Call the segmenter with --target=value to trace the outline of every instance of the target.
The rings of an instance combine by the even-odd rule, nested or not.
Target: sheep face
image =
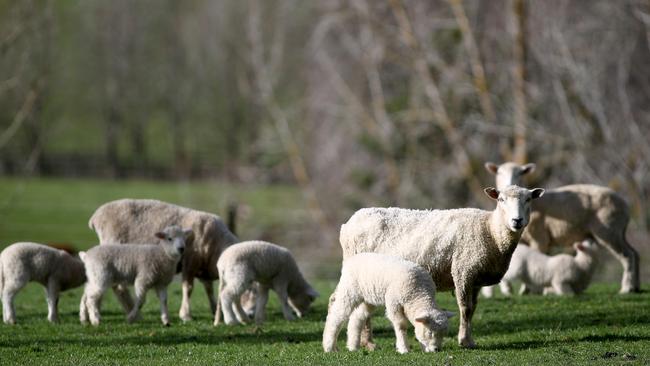
[[[193,231],[189,229],[184,231],[181,227],[175,225],[167,227],[162,231],[155,234],[156,237],[161,240],[161,245],[163,245],[168,253],[176,254],[180,256],[183,253],[187,242],[193,239]]]
[[[531,163],[523,165],[520,165],[512,162],[508,162],[498,165],[488,162],[485,165],[486,170],[496,176],[496,181],[497,189],[501,190],[510,185],[514,185],[523,186],[523,176],[534,171],[536,166],[537,165]]]
[[[598,254],[599,250],[599,245],[593,241],[589,239],[588,239],[581,242],[577,243],[574,244],[574,249],[578,252],[582,252],[593,257],[594,257]]]
[[[455,313],[444,311],[437,311],[429,314],[423,314],[416,318],[414,325],[416,338],[420,344],[423,351],[426,352],[437,352],[441,350],[444,336],[447,334],[448,326],[448,318],[452,317]]]
[[[305,292],[301,292],[296,294],[290,295],[288,299],[289,304],[299,318],[300,318],[306,314],[314,300],[320,295],[314,289],[310,287]]]
[[[497,206],[496,211],[500,214],[503,221],[511,232],[518,232],[524,229],[528,223],[530,215],[531,205],[531,201],[542,196],[544,192],[542,188],[537,188],[530,190],[512,185],[502,190],[498,190],[492,187],[486,188],[485,191],[490,198],[497,200]]]

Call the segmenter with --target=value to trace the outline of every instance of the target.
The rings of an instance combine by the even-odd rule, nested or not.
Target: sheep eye
[[[504,202],[505,200],[503,198],[499,197],[498,200],[500,202]]]
[[[169,237],[168,236],[167,241],[171,242],[173,240],[171,239],[173,238]]]
[[[525,202],[529,202],[532,200],[530,199],[532,198],[528,197]]]

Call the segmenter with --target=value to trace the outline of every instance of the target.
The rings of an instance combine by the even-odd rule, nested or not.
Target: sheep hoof
[[[625,287],[626,288],[621,288],[621,291],[620,289],[619,294],[626,294],[637,293],[641,293],[641,291],[639,288],[635,288]]]
[[[172,326],[171,325],[169,322],[165,322],[164,321],[163,326],[168,327]]]
[[[339,351],[337,346],[335,344],[334,346],[330,348],[330,347],[325,348],[324,350],[326,353],[337,352]]]
[[[376,350],[376,344],[372,342],[365,342],[367,343],[363,344],[363,347],[369,351],[373,351]]]
[[[476,345],[474,341],[470,338],[463,338],[465,339],[460,339],[459,342],[460,347],[470,349],[476,348]]]
[[[127,321],[129,324],[133,323],[138,320],[140,319],[140,315],[138,314],[134,315],[130,315],[127,317]]]

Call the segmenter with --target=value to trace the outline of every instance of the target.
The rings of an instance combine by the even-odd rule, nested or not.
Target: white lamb
[[[548,252],[550,245],[568,246],[586,239],[592,239],[610,251],[624,267],[620,293],[640,292],[639,257],[637,251],[626,241],[626,231],[630,218],[629,207],[623,197],[608,187],[588,184],[573,184],[546,191],[544,197],[535,204],[531,213],[530,223],[522,235],[522,241],[542,252]],[[485,163],[486,170],[496,175],[497,189],[506,184],[522,185],[523,177],[534,170],[535,164],[520,165],[510,162],[499,165]]]
[[[265,308],[268,298],[269,287],[275,291],[279,299],[285,319],[290,320],[295,319],[291,309],[295,311],[298,317],[303,317],[318,294],[307,282],[302,275],[291,253],[285,248],[271,243],[260,241],[246,241],[229,246],[221,255],[217,263],[219,275],[219,300],[215,314],[214,325],[218,325],[220,320],[220,308],[223,308],[224,322],[228,324],[247,323],[247,317],[242,308],[240,301],[240,296],[256,282],[257,294],[255,313],[255,321],[258,325],[264,322],[265,314]]]
[[[216,301],[213,291],[213,281],[218,278],[216,263],[222,251],[230,245],[239,241],[219,216],[206,212],[199,211],[156,200],[142,199],[123,199],[109,202],[99,207],[89,220],[89,227],[97,233],[100,244],[151,243],[150,232],[160,231],[169,226],[176,225],[192,229],[194,233],[194,240],[186,249],[182,259],[182,299],[179,315],[183,321],[191,321],[190,299],[193,288],[194,279],[198,278],[203,284],[209,299],[212,313],[216,311]],[[115,287],[115,292],[126,312],[131,311],[133,302],[128,292],[120,287]]]
[[[344,260],[340,279],[335,291],[330,298],[327,317],[323,335],[323,347],[325,352],[335,351],[339,332],[344,322],[349,319],[347,334],[347,349],[353,352],[359,348],[362,327],[370,316],[375,307],[386,306],[386,316],[391,322],[395,331],[397,351],[402,354],[408,352],[407,331],[409,322],[414,326],[416,338],[425,352],[439,351],[448,328],[448,318],[454,314],[439,310],[435,302],[435,286],[429,273],[421,267],[412,262],[398,258],[374,253],[360,253]]]
[[[481,286],[498,283],[507,269],[513,251],[518,243],[523,230],[528,223],[532,200],[543,196],[544,190],[539,188],[530,190],[515,186],[510,186],[500,191],[491,187],[484,190],[487,195],[498,202],[494,212],[469,208],[449,210],[412,210],[396,208],[368,208],[359,210],[341,227],[340,238],[344,260],[358,253],[369,252],[383,253],[415,262],[425,268],[430,274],[439,291],[454,289],[460,312],[459,345],[471,348],[475,346],[471,334],[471,321],[477,302],[477,296]],[[369,321],[362,342],[371,349]]]
[[[553,293],[560,295],[580,294],[588,287],[598,261],[599,245],[588,240],[575,244],[576,255],[561,254],[549,256],[525,245],[518,245],[513,254],[509,267],[500,284],[501,291],[505,296],[510,296],[512,292],[512,282],[518,280],[536,292]]]
[[[15,324],[15,310],[13,301],[16,294],[30,281],[38,282],[46,287],[48,310],[48,320],[53,323],[58,322],[58,308],[59,292],[81,286],[86,280],[84,266],[81,260],[64,251],[40,244],[25,242],[11,244],[0,253],[0,293],[2,297],[3,311],[3,321],[8,324]]]
[[[100,309],[101,299],[105,291],[112,286],[133,284],[135,289],[135,303],[127,317],[129,324],[139,318],[139,311],[144,302],[146,293],[149,289],[154,288],[157,292],[160,302],[162,323],[166,326],[170,325],[167,307],[167,287],[172,280],[184,249],[186,241],[190,241],[194,233],[190,230],[184,230],[177,226],[170,226],[154,235],[161,240],[161,244],[120,245],[110,244],[95,246],[86,253],[79,253],[86,267],[86,275],[88,279],[80,305],[80,320],[82,324],[87,322],[89,317],[92,325],[98,325],[100,321]]]

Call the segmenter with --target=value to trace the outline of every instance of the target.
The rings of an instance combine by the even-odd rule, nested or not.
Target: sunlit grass
[[[203,290],[197,290],[193,298],[194,321],[183,325],[176,315],[180,302],[180,284],[174,281],[170,293],[170,309],[173,313],[171,327],[164,328],[159,320],[158,300],[151,292],[143,310],[143,320],[129,325],[111,293],[105,297],[100,327],[83,326],[78,323],[78,304],[81,288],[64,293],[60,301],[61,325],[51,325],[46,320],[46,306],[42,287],[30,284],[16,298],[18,326],[0,325],[0,364],[159,364],[172,362],[178,364],[393,364],[401,363],[462,364],[575,364],[623,362],[646,364],[650,361],[650,293],[623,296],[615,294],[617,289],[615,285],[596,285],[579,298],[567,298],[532,296],[511,298],[481,299],[475,318],[474,334],[479,349],[471,350],[460,349],[455,340],[459,318],[452,318],[450,332],[441,353],[425,354],[420,351],[411,329],[410,334],[412,353],[405,355],[395,353],[393,329],[379,311],[375,319],[375,334],[379,349],[373,352],[345,352],[344,330],[339,339],[340,353],[328,354],[322,353],[321,338],[328,297],[335,283],[317,281],[316,286],[322,295],[306,318],[293,322],[284,321],[275,298],[271,298],[268,320],[260,330],[250,326],[212,326],[212,319]],[[448,292],[437,296],[442,307],[456,311],[455,299]]]

